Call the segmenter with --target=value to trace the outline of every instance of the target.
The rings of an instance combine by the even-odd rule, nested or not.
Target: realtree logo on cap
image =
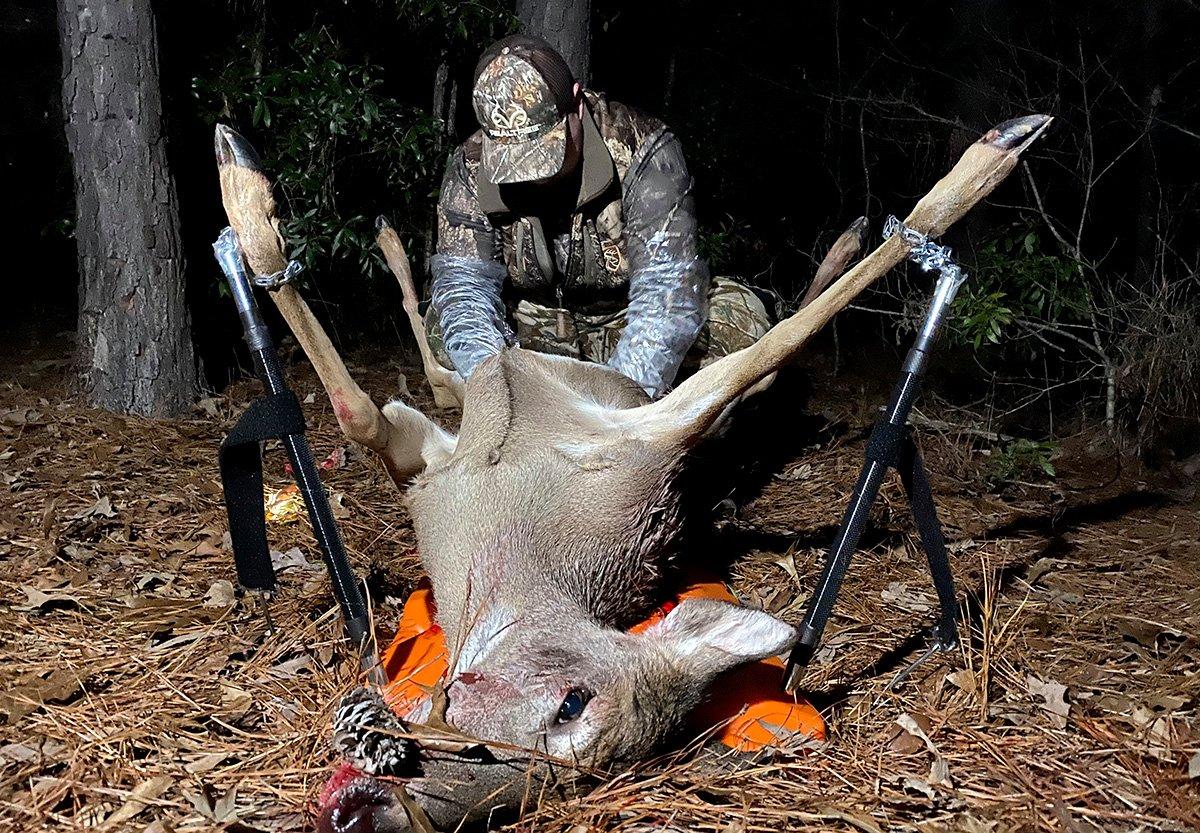
[[[554,89],[532,59],[543,60],[528,48],[503,47],[480,64],[471,100],[484,136],[480,161],[483,175],[496,184],[535,180],[550,176],[561,169],[567,146],[566,116],[571,100],[568,69],[555,78],[562,88],[556,96]]]
[[[474,93],[475,106],[481,122],[490,138],[499,140],[522,141],[538,138],[550,132],[561,120],[552,94],[545,81],[529,63],[506,48],[485,67],[477,81]]]

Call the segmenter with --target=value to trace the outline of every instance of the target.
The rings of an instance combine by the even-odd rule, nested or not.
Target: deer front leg
[[[339,426],[348,438],[379,454],[393,480],[400,484],[433,463],[449,457],[454,451],[455,439],[417,411],[396,401],[381,411],[354,380],[324,330],[298,292],[286,284],[271,293],[271,297],[315,369],[329,397]],[[270,182],[263,173],[254,150],[238,133],[223,125],[216,126],[216,150],[223,202],[227,216],[239,239],[244,257],[254,274],[265,275],[281,272],[286,263]]]
[[[839,236],[825,256],[799,305],[801,309],[807,306],[820,295],[830,282],[839,277],[849,266],[859,254],[864,246],[869,225],[866,216],[858,218]]]
[[[382,251],[390,269],[399,283],[402,293],[402,303],[419,348],[424,371],[433,393],[435,403],[439,408],[463,406],[464,381],[457,371],[446,369],[436,359],[429,344],[424,320],[419,311],[419,301],[412,278],[410,263],[398,235],[384,216],[379,216],[376,221],[377,243]]]

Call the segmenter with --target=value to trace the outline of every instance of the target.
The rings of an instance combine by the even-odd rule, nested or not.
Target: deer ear
[[[798,637],[793,627],[762,611],[710,599],[687,599],[674,608],[661,622],[646,631],[646,637],[654,639],[673,661],[685,671],[701,676],[713,676],[743,663],[776,655],[788,649]]]
[[[406,479],[447,460],[453,455],[457,444],[457,438],[443,429],[419,411],[399,401],[391,401],[382,410],[384,417],[396,430],[389,434],[387,453],[382,455],[385,461],[391,461],[396,470],[392,475]]]

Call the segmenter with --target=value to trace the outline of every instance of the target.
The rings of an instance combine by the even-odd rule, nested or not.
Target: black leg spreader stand
[[[957,598],[943,537],[924,464],[912,439],[907,421],[936,335],[956,292],[966,276],[950,258],[950,250],[936,245],[891,217],[885,229],[885,238],[898,231],[912,247],[909,257],[926,269],[940,272],[934,297],[919,334],[903,365],[902,376],[894,389],[884,417],[875,425],[866,449],[866,462],[828,555],[785,672],[784,689],[790,692],[798,689],[805,668],[813,658],[884,477],[889,467],[899,470],[939,599],[940,611],[932,648],[944,651],[957,646]]]
[[[298,400],[287,387],[276,350],[254,299],[235,232],[226,227],[214,245],[214,252],[227,280],[244,329],[245,336],[257,372],[268,394],[253,401],[221,446],[220,465],[238,580],[245,588],[269,594],[277,587],[266,535],[260,440],[279,438],[291,462],[295,480],[306,505],[312,529],[322,553],[350,640],[360,650],[365,668],[374,673],[377,668],[376,650],[366,607],[346,552],[304,433],[305,424]]]

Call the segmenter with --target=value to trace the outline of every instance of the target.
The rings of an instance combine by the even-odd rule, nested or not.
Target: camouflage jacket
[[[481,134],[474,134],[451,156],[438,205],[438,253],[433,262],[432,302],[440,318],[446,350],[465,377],[479,361],[512,341],[503,303],[523,298],[547,306],[592,314],[628,308],[628,324],[610,364],[656,395],[667,387],[704,321],[709,274],[697,251],[692,185],[677,138],[659,121],[588,90],[583,125],[583,162],[558,213],[541,212],[538,205],[521,205],[519,197],[478,176]]]

